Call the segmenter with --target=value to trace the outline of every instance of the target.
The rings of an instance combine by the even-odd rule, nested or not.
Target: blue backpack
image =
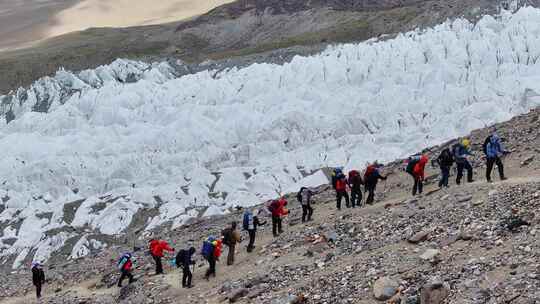
[[[245,212],[243,218],[243,229],[245,230],[249,230],[250,222],[251,220],[252,222],[252,217],[253,217],[252,213],[248,210],[246,211]]]
[[[119,270],[123,270],[125,264],[130,260],[131,256],[129,253],[124,253],[120,258],[117,264]]]
[[[214,246],[212,242],[215,241],[215,238],[211,236],[207,238],[207,240],[203,242],[203,245],[201,251],[202,256],[203,256],[206,258],[210,257],[213,253],[214,249]]]

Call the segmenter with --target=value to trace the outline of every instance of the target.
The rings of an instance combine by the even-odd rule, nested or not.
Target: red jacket
[[[425,165],[426,165],[428,161],[428,157],[424,155],[422,155],[419,161],[415,165],[413,169],[413,174],[415,177],[423,180],[424,179],[424,175]]]
[[[336,181],[336,191],[346,191],[347,180],[345,178],[341,178]]]
[[[150,243],[149,247],[150,251],[153,256],[162,257],[163,257],[163,250],[171,252],[175,251],[169,245],[166,241],[160,240],[152,240]]]
[[[286,215],[287,213],[285,210],[285,206],[289,203],[283,198],[279,199],[279,200],[272,202],[272,208],[271,213],[272,211],[272,216],[276,216],[280,217]]]

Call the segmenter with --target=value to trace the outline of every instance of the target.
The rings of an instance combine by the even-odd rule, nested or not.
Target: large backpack
[[[350,170],[348,174],[349,180],[351,180],[356,177],[359,176],[359,172],[356,170]]]
[[[454,161],[454,158],[452,153],[449,148],[445,148],[440,154],[437,160],[437,161],[439,164],[440,165],[452,165]]]
[[[420,156],[413,156],[409,157],[406,169],[405,171],[410,174],[413,174],[414,168],[416,164],[420,161]]]
[[[224,245],[230,246],[233,242],[233,238],[232,234],[233,232],[231,228],[226,228],[222,230],[223,242]]]
[[[273,215],[274,211],[278,208],[278,202],[277,200],[273,200],[268,207],[269,213],[270,211]]]
[[[183,249],[181,249],[176,256],[175,261],[176,266],[179,268],[183,267],[184,262],[187,251]]]
[[[484,154],[487,155],[487,150],[488,146],[491,141],[491,135],[487,137],[484,142],[482,146]]]
[[[203,242],[203,245],[201,251],[202,256],[203,256],[206,258],[208,258],[213,255],[214,251],[214,248],[213,241],[215,241],[215,238],[211,237],[208,238],[208,239]]]
[[[118,261],[117,265],[119,270],[123,270],[124,267],[126,263],[130,260],[130,256],[127,254],[123,254]]]
[[[331,180],[333,188],[334,188],[335,190],[337,181],[339,178],[339,176],[343,174],[343,172],[341,168],[334,168],[333,172],[332,173],[332,180]]]
[[[302,203],[302,192],[305,188],[306,190],[306,187],[301,187],[296,196],[296,197],[298,201],[298,202]]]
[[[243,229],[245,230],[249,230],[250,222],[253,221],[253,213],[252,215],[251,211],[248,210],[244,212],[243,219]]]
[[[368,180],[373,174],[376,170],[376,169],[375,165],[369,165],[366,169],[364,175],[364,180]]]

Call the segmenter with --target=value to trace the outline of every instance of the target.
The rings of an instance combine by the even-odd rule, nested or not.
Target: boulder
[[[427,231],[420,231],[415,234],[408,239],[408,242],[415,244],[425,241],[428,237],[429,236],[429,232]]]
[[[449,294],[449,288],[439,279],[434,279],[429,283],[424,285],[421,289],[420,300],[420,304],[442,304]]]
[[[398,292],[399,288],[399,283],[394,280],[388,277],[382,277],[375,281],[374,285],[373,286],[373,291],[374,297],[378,300],[383,300],[383,301],[387,300],[391,298]]]
[[[244,288],[241,288],[234,290],[229,294],[228,298],[230,303],[234,303],[236,302],[247,295],[248,295],[249,291],[248,289]]]
[[[462,196],[457,196],[456,199],[459,203],[462,203],[467,202],[471,200],[472,200],[472,195],[464,195]]]
[[[433,260],[438,257],[438,256],[440,253],[440,251],[436,249],[427,249],[421,256],[420,254],[420,258],[424,260]]]

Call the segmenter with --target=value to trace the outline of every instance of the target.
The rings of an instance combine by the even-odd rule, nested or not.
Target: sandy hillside
[[[113,1],[95,0],[85,0],[70,8],[62,11],[55,16],[57,24],[50,27],[47,36],[55,36],[92,27],[123,27],[164,23],[176,21],[192,17],[206,12],[215,7],[233,1],[229,0],[163,0],[159,1],[147,0],[117,0]]]
[[[0,50],[5,50],[28,46],[37,41],[59,35],[92,27],[122,27],[153,24],[170,22],[188,18],[204,13],[215,7],[225,3],[232,2],[231,0],[162,0],[158,1],[144,0],[69,0],[65,1],[55,0],[42,0],[38,1],[26,0],[0,0]]]

